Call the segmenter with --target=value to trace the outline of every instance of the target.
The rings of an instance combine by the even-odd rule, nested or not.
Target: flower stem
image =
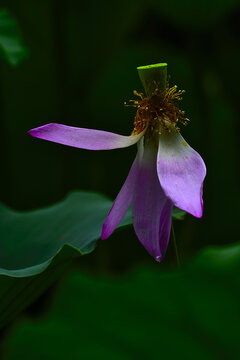
[[[140,79],[142,83],[147,96],[151,96],[152,92],[154,91],[156,87],[156,82],[158,85],[159,89],[163,91],[166,89],[167,79],[167,63],[158,63],[158,64],[142,66],[138,67],[137,68]]]
[[[173,225],[173,221],[171,225],[172,233],[173,242],[176,258],[176,260],[178,268],[182,267],[181,266],[181,264],[178,250],[177,245],[175,234],[174,228]]]

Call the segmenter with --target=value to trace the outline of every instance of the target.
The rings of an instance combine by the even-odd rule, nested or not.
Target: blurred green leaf
[[[30,212],[17,212],[0,205],[0,236],[1,240],[0,253],[0,327],[4,326],[18,313],[35,299],[60,276],[75,256],[86,254],[94,250],[101,233],[102,224],[112,204],[110,200],[99,194],[84,192],[73,192],[64,200],[52,206]],[[129,211],[119,226],[131,224],[131,215]]]
[[[180,272],[164,274],[152,269],[140,269],[129,275],[112,279],[95,277],[85,274],[75,273],[66,279],[59,292],[52,313],[42,321],[28,321],[18,326],[8,339],[4,360],[31,359],[66,360],[71,353],[71,360],[80,359],[140,359],[238,359],[240,354],[239,332],[240,328],[240,243],[226,247],[205,249],[194,260]]]
[[[23,45],[14,19],[9,15],[8,11],[4,10],[0,10],[0,49],[4,57],[11,65],[16,66],[24,59],[28,56],[28,51]]]
[[[63,247],[66,243],[78,252],[83,255],[93,251],[96,245],[96,240],[100,238],[102,224],[112,204],[111,201],[102,195],[89,192],[76,192],[71,193],[66,199],[52,206],[38,210],[26,212],[18,212],[10,209],[1,204],[0,209],[0,234],[1,240],[0,263],[0,275],[7,275],[17,277],[31,276],[39,273],[46,269],[56,255],[65,249]],[[121,225],[126,225],[131,223],[131,214],[128,212]]]
[[[184,220],[184,218],[186,214],[186,212],[176,207],[174,207],[173,210],[172,215],[173,219],[180,220]]]

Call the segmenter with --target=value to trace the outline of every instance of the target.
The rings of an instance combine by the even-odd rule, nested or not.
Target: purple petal
[[[159,136],[159,145],[157,165],[158,176],[162,187],[166,195],[171,199],[175,206],[188,212],[196,217],[201,217],[203,212],[202,188],[204,179],[206,174],[206,168],[203,160],[199,154],[187,144],[183,137],[177,132],[172,132],[167,134],[166,133]]]
[[[132,202],[134,191],[135,184],[138,174],[139,166],[139,162],[141,158],[142,154],[142,140],[139,145],[139,149],[136,157],[130,170],[126,180],[120,191],[111,208],[103,224],[101,237],[103,240],[110,236],[119,224],[127,211]]]
[[[130,136],[126,136],[120,135],[113,133],[104,131],[73,127],[67,126],[60,124],[51,123],[31,130],[30,129],[29,134],[35,137],[54,142],[70,146],[91,150],[108,150],[118,148],[122,148],[130,146],[138,142],[145,132],[145,131],[137,135]]]
[[[140,168],[135,187],[135,193],[133,201],[133,223],[135,231],[141,243],[146,249],[157,261],[161,261],[165,254],[168,244],[171,227],[172,202],[167,198],[162,189],[158,179],[156,166],[157,150],[156,148],[145,147],[140,166]]]

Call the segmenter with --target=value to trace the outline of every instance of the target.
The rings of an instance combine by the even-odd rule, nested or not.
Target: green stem
[[[137,68],[139,76],[145,90],[147,96],[150,96],[155,89],[156,87],[156,82],[158,85],[159,89],[163,91],[166,89],[167,79],[167,63],[158,63],[158,64],[142,66],[138,67]]]
[[[172,235],[174,248],[176,257],[177,266],[180,268],[181,266],[181,264],[178,250],[177,245],[175,234],[175,233],[173,225],[173,221],[171,227],[172,231]]]

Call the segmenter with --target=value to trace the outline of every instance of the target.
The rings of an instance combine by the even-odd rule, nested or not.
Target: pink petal
[[[31,130],[30,129],[29,134],[35,137],[54,142],[70,146],[91,150],[108,150],[118,148],[122,148],[130,146],[138,142],[145,132],[145,131],[137,135],[131,136],[126,136],[120,135],[113,133],[104,131],[73,127],[67,126],[60,124],[51,123]]]
[[[196,217],[201,217],[203,212],[202,188],[204,179],[206,174],[206,168],[203,160],[197,152],[189,146],[179,132],[172,132],[170,133],[165,133],[159,136],[159,144],[157,166],[158,176],[162,187],[166,195],[171,199],[175,206],[190,213],[191,214]]]
[[[143,157],[141,161],[140,168],[135,187],[135,193],[133,201],[133,223],[135,231],[141,243],[146,249],[157,261],[161,261],[165,254],[170,236],[171,224],[172,202],[167,198],[162,189],[158,179],[156,166],[157,150],[156,148],[150,148],[149,146],[144,149]]]
[[[111,235],[116,228],[120,223],[132,202],[134,191],[135,183],[138,175],[139,167],[139,162],[141,158],[142,154],[142,140],[139,145],[139,149],[136,157],[130,170],[126,180],[120,191],[111,208],[103,224],[101,238],[105,239]]]

